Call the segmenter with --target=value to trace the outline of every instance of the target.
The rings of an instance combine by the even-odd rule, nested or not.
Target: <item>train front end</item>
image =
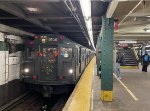
[[[73,44],[67,44],[69,43],[64,36],[60,35],[55,35],[51,34],[49,35],[42,35],[36,36],[34,41],[28,41],[25,50],[27,51],[25,51],[27,55],[23,62],[22,69],[22,74],[24,78],[25,82],[32,84],[33,87],[34,85],[34,88],[41,90],[41,88],[46,91],[43,92],[58,92],[60,93],[64,90],[62,89],[66,90],[66,86],[72,84],[74,84],[76,80],[75,77],[75,70],[73,54],[74,47]],[[58,91],[58,89],[61,89],[61,91]]]

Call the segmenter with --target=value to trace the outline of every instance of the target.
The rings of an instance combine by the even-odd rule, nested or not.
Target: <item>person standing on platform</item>
[[[122,56],[121,52],[117,52],[116,59],[116,71],[117,79],[121,80],[119,79],[121,79],[120,74],[120,64],[123,63],[123,54]]]
[[[149,64],[149,56],[147,52],[145,52],[145,53],[142,57],[142,62],[143,64],[142,71],[147,72],[147,68]]]

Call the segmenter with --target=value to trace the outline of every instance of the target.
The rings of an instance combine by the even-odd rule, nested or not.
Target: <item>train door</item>
[[[40,54],[42,54],[40,62],[41,62],[40,67],[40,79],[41,81],[56,80],[57,70],[58,54],[58,50],[57,46],[43,46],[42,48],[41,46],[42,53]]]
[[[80,67],[79,60],[79,48],[77,46],[76,51],[76,79],[80,76],[80,72],[79,71]]]
[[[88,63],[90,62],[90,54],[89,53],[90,53],[88,49]]]
[[[84,55],[85,63],[85,67],[87,63],[87,59],[86,55],[87,57],[86,48],[85,50]]]
[[[60,55],[58,59],[58,78],[62,78],[68,80],[72,79],[72,76],[74,80],[75,79],[75,75],[73,75],[75,71],[75,64],[74,53],[72,52],[75,52],[75,49],[73,45],[69,45],[63,44],[64,45],[59,45],[59,54],[60,52],[59,56]]]
[[[80,74],[82,69],[81,68],[82,65],[81,64],[82,55],[81,52],[81,46],[79,49],[79,72]]]

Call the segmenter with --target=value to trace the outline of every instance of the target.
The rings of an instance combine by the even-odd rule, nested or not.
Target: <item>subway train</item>
[[[66,92],[74,85],[76,84],[85,68],[88,64],[95,54],[95,52],[72,41],[66,37],[62,35],[52,34],[41,34],[43,35],[38,35],[34,37],[34,40],[25,40],[25,44],[23,50],[23,55],[21,68],[22,70],[22,77],[21,77],[23,81],[30,84],[32,89],[33,89],[43,94],[44,97],[50,97],[52,93],[53,94],[58,94]]]

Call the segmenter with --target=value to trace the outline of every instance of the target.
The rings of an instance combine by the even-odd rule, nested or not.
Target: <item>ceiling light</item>
[[[145,17],[150,17],[150,15],[149,15]]]
[[[84,17],[84,21],[85,21],[88,32],[89,38],[94,49],[95,49],[93,38],[92,24],[91,13],[91,0],[80,0],[80,3],[82,11]],[[89,44],[90,46],[90,41]]]
[[[150,28],[146,28],[142,30],[146,31],[144,32],[150,32]]]
[[[89,46],[91,46],[91,42],[89,40],[88,42]]]
[[[147,24],[144,26],[149,27],[150,27],[150,24]]]
[[[127,40],[123,41],[119,41],[119,43],[137,43],[137,41]]]
[[[144,46],[146,47],[150,47],[150,45],[146,45],[148,46]]]
[[[149,32],[150,32],[150,29],[148,29],[144,31]]]
[[[40,12],[39,8],[31,7],[27,7],[26,9],[31,12]]]

